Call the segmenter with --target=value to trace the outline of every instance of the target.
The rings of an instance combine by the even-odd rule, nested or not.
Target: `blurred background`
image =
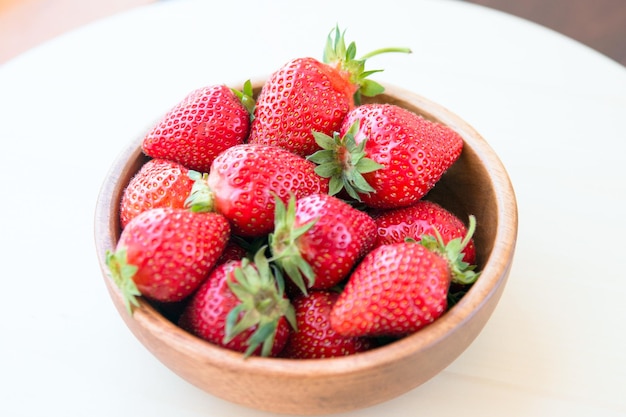
[[[545,26],[581,42],[620,63],[626,66],[626,0],[453,0],[475,3],[518,16]],[[53,37],[98,19],[133,8],[163,0],[0,0],[0,64]]]

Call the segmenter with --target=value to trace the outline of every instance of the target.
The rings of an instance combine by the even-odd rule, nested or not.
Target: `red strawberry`
[[[122,229],[133,218],[142,212],[154,208],[162,207],[185,208],[185,202],[191,191],[194,181],[189,176],[187,168],[175,162],[162,159],[152,159],[145,163],[130,181],[124,190],[121,201],[120,212],[120,218]]]
[[[463,140],[460,135],[447,126],[426,119],[408,110],[393,104],[364,104],[351,111],[344,120],[340,132],[332,138],[318,134],[316,139],[324,149],[308,158],[320,165],[316,172],[325,177],[331,177],[331,194],[338,193],[343,186],[349,195],[371,207],[384,208],[393,208],[409,206],[419,200],[431,189],[444,173],[460,156],[463,146]]]
[[[367,96],[377,95],[383,91],[383,87],[365,77],[376,71],[364,71],[364,63],[369,57],[386,52],[411,52],[405,48],[388,48],[375,51],[356,60],[356,47],[353,42],[346,48],[343,34],[336,28],[328,38],[323,62],[309,57],[292,59],[270,76],[257,99],[250,135],[249,143],[260,143],[280,146],[305,157],[318,149],[311,132],[318,131],[330,134],[338,129],[349,110],[355,106],[355,95],[361,94]]]
[[[229,224],[223,216],[213,213],[193,213],[185,209],[157,208],[142,213],[136,217],[123,229],[115,251],[107,253],[107,263],[113,280],[121,290],[130,313],[132,305],[137,305],[136,297],[140,295],[161,302],[174,302],[182,300],[193,292],[207,276],[224,249],[229,237]]]
[[[468,234],[464,239],[454,239],[445,246],[440,238],[422,238],[423,245],[413,242],[406,242],[383,245],[371,251],[356,268],[334,306],[330,316],[332,328],[343,336],[387,336],[400,337],[414,332],[428,325],[438,318],[446,311],[448,290],[452,281],[462,282],[466,284],[473,282],[478,276],[469,265],[461,261],[463,248],[474,232],[475,220],[471,216]]]
[[[403,242],[407,237],[420,241],[422,234],[435,235],[434,229],[437,230],[446,244],[451,240],[457,238],[463,238],[467,233],[466,226],[458,217],[438,204],[427,200],[420,200],[412,206],[384,211],[372,214],[377,226],[377,238],[374,246],[386,244]],[[463,250],[464,256],[463,260],[470,264],[475,263],[475,246],[472,238]]]
[[[230,147],[216,158],[208,175],[204,177],[190,199],[191,207],[206,205],[228,218],[235,234],[247,237],[258,237],[270,233],[274,226],[274,194],[286,202],[292,193],[298,198],[315,193],[326,193],[328,189],[328,179],[322,178],[314,172],[315,164],[280,147],[257,144],[244,144]]]
[[[212,343],[250,355],[275,356],[281,352],[291,332],[290,324],[296,326],[293,307],[283,293],[282,287],[278,285],[267,261],[260,250],[255,257],[254,263],[250,263],[247,259],[227,262],[216,267],[205,282],[191,298],[179,321],[180,326],[190,332]]]
[[[335,292],[320,290],[315,290],[294,300],[295,315],[297,327],[297,331],[293,332],[280,356],[295,359],[312,359],[345,356],[368,350],[375,346],[371,339],[356,337],[342,337],[330,327],[330,312],[339,295]]]
[[[252,100],[249,95],[251,91],[251,85],[247,82],[243,93],[236,92],[223,85],[218,85],[201,88],[193,91],[166,114],[163,118],[147,135],[143,140],[142,147],[145,154],[154,158],[162,158],[178,162],[190,169],[207,173],[214,158],[225,149],[244,142],[249,132],[250,120],[250,113],[241,101],[243,100],[248,106]]]
[[[242,246],[235,239],[231,238],[228,242],[225,248],[217,262],[219,264],[225,263],[232,260],[240,260],[244,258],[248,255],[248,251]]]
[[[287,274],[303,293],[307,293],[306,288],[321,289],[331,288],[346,278],[358,260],[370,250],[376,237],[376,226],[372,218],[364,212],[360,211],[341,200],[327,194],[313,194],[299,199],[291,198],[286,208],[279,199],[276,204],[275,229],[270,236],[270,245],[274,260]],[[303,276],[308,280],[305,284]]]

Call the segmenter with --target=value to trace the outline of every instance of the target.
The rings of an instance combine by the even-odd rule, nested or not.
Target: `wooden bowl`
[[[512,264],[517,233],[517,209],[514,191],[505,169],[495,153],[478,133],[456,115],[423,97],[392,86],[386,86],[386,92],[372,101],[394,103],[451,127],[463,137],[465,144],[461,157],[448,171],[428,196],[464,219],[471,213],[478,219],[475,240],[478,267],[482,275],[460,302],[432,324],[417,333],[368,352],[346,357],[315,360],[296,360],[254,357],[244,360],[241,354],[218,347],[200,339],[177,327],[145,300],[140,300],[140,305],[131,317],[125,309],[120,292],[109,277],[105,262],[105,251],[115,246],[120,234],[119,203],[124,187],[147,159],[140,150],[141,137],[134,141],[118,158],[104,182],[97,204],[95,220],[95,242],[100,265],[110,295],[123,320],[138,339],[164,364],[187,381],[215,396],[256,409],[279,413],[304,414],[324,414],[348,411],[373,405],[391,399],[417,387],[444,369],[462,353],[481,331],[499,301]],[[257,92],[262,84],[255,83]]]

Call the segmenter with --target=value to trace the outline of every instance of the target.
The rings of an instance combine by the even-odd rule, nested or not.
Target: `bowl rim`
[[[438,119],[458,132],[471,146],[492,181],[497,208],[496,213],[497,223],[493,249],[484,263],[481,276],[461,300],[438,319],[418,332],[381,347],[357,354],[342,357],[319,359],[298,359],[250,357],[245,360],[246,372],[285,377],[329,377],[333,375],[364,372],[410,357],[416,352],[432,347],[453,334],[463,323],[468,321],[494,293],[501,291],[512,264],[512,257],[517,237],[518,212],[514,190],[506,169],[491,147],[476,130],[458,116],[441,105],[403,88],[384,83],[385,94],[395,99],[406,100],[428,110],[428,116]],[[138,326],[156,334],[173,349],[196,356],[203,363],[219,364],[220,368],[238,370],[243,365],[242,354],[210,343],[181,329],[163,316],[144,299],[140,298],[132,317],[125,317],[124,320],[135,320]],[[98,259],[105,278],[109,280],[105,262],[105,251],[114,247],[111,235],[114,231],[108,216],[114,204],[119,204],[113,193],[117,180],[126,175],[128,156],[137,157],[141,154],[140,144],[142,137],[137,137],[121,152],[111,167],[100,191],[96,207],[94,232]],[[111,296],[121,300],[121,294],[115,285],[108,285]],[[124,309],[121,314],[129,315]]]

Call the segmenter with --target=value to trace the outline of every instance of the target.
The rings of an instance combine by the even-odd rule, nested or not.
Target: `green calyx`
[[[116,286],[120,289],[126,309],[131,316],[133,313],[132,306],[139,306],[137,297],[142,296],[133,279],[138,269],[138,267],[127,262],[127,249],[122,247],[118,249],[114,252],[110,251],[106,251],[106,264],[109,270],[109,274]]]
[[[269,244],[272,255],[272,261],[281,268],[297,287],[301,290],[303,294],[307,294],[307,288],[312,286],[315,281],[315,275],[310,265],[302,256],[298,243],[298,239],[313,227],[317,219],[311,221],[299,227],[295,227],[296,219],[296,199],[292,194],[286,206],[278,196],[275,196],[275,227],[273,232],[269,236]]]
[[[189,195],[185,201],[185,205],[191,212],[213,212],[215,204],[214,201],[214,196],[207,182],[208,174],[190,170],[188,174],[190,178],[195,181]]]
[[[252,84],[250,80],[244,82],[242,90],[238,90],[233,88],[230,89],[232,92],[240,101],[249,114],[251,122],[254,118],[254,114],[256,103],[253,94]]]
[[[473,284],[481,274],[475,271],[476,265],[471,265],[463,260],[464,255],[463,250],[469,243],[475,231],[476,225],[476,220],[474,216],[470,214],[467,234],[462,238],[451,239],[447,244],[444,243],[440,233],[436,228],[432,228],[435,232],[435,236],[429,235],[423,235],[418,243],[424,246],[428,249],[439,254],[448,260],[451,272],[452,282],[465,285]]]
[[[261,356],[270,356],[278,327],[279,320],[284,316],[294,329],[296,328],[295,311],[289,300],[284,294],[284,281],[279,271],[271,266],[264,254],[266,246],[256,252],[252,263],[246,257],[242,261],[242,265],[234,270],[235,280],[229,280],[228,285],[230,289],[241,302],[229,312],[226,322],[224,343],[228,343],[235,337],[250,328],[256,328],[248,340],[248,347],[244,353],[244,357],[248,357],[261,345]]]
[[[361,201],[359,194],[368,194],[376,191],[362,175],[381,169],[382,165],[367,157],[365,152],[366,138],[357,144],[355,140],[355,135],[359,129],[359,121],[356,121],[342,138],[339,133],[335,132],[332,137],[319,132],[312,132],[316,142],[322,149],[306,158],[318,165],[314,171],[322,177],[329,178],[329,195],[335,195],[345,188],[349,196],[356,200]]]
[[[353,42],[346,46],[345,37],[345,31],[341,32],[337,26],[329,33],[324,51],[323,58],[324,63],[338,67],[341,70],[350,73],[350,82],[358,86],[357,92],[355,94],[355,103],[360,104],[360,95],[371,97],[381,93],[385,90],[380,84],[367,78],[374,73],[381,72],[382,70],[365,71],[365,62],[370,58],[377,55],[390,52],[411,53],[410,48],[400,47],[388,47],[375,50],[357,59],[356,56],[356,44]]]

